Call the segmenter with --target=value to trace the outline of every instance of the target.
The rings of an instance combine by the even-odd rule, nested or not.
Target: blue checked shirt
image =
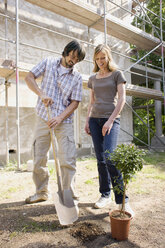
[[[48,96],[52,98],[54,102],[51,106],[52,116],[53,117],[59,116],[67,107],[71,102],[71,100],[81,101],[82,97],[82,78],[79,72],[75,71],[73,68],[67,72],[67,71],[62,74],[58,73],[60,72],[60,64],[61,60],[60,56],[59,58],[48,57],[32,68],[31,72],[34,74],[35,78],[42,76],[42,80],[41,87],[42,91]],[[39,116],[46,121],[48,120],[47,113],[47,111],[40,97],[38,97],[37,105],[36,107],[36,111]],[[72,113],[71,115],[62,122],[66,123],[72,123],[73,118],[73,114]]]

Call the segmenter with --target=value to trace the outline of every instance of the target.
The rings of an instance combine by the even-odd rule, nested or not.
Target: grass
[[[5,171],[16,171],[17,169],[17,162],[16,161],[14,162],[10,161],[4,168]]]
[[[154,153],[156,152],[152,153],[148,152],[144,157],[144,160],[146,164],[150,164],[154,165],[161,164],[165,164],[165,154],[164,152],[160,153]]]
[[[37,232],[42,232],[44,230],[45,232],[45,228],[40,224],[36,222],[30,221],[32,222],[28,222],[30,223],[24,225],[21,230],[21,232],[25,232],[23,233],[30,232],[34,233]],[[46,226],[46,232],[48,228]]]
[[[129,189],[135,193],[140,194],[149,194],[151,189],[147,187],[146,180],[147,179],[159,180],[158,184],[159,183],[160,185],[161,181],[163,184],[165,180],[165,153],[152,153],[148,152],[144,157],[144,164],[142,171],[136,174],[136,177],[132,179],[131,183],[130,181]]]
[[[146,178],[150,178],[162,180],[164,181],[165,179],[165,153],[161,152],[163,153],[148,153],[144,158],[145,164],[146,164],[143,169],[142,172],[145,174]]]
[[[149,189],[148,189],[142,185],[145,185],[145,180],[146,180],[142,173],[141,177],[139,174],[136,178],[134,178],[132,179],[128,186],[128,191],[129,189],[132,193],[137,194],[148,194],[150,193]]]
[[[24,187],[22,186],[18,186],[14,187],[9,187],[9,188],[5,190],[0,192],[0,200],[5,199],[10,199],[12,196],[12,194],[20,191],[24,189]]]
[[[77,161],[81,162],[82,161],[92,160],[96,160],[96,158],[92,156],[82,156],[84,157],[77,158]]]
[[[165,166],[163,166],[163,164],[165,165],[165,154],[163,153],[149,153],[144,156],[144,161],[145,166],[143,168],[141,172],[137,173],[135,177],[133,178],[128,187],[130,190],[137,194],[148,194],[150,193],[150,189],[147,187],[145,187],[146,179],[151,179],[164,181],[165,179],[165,173],[163,173],[161,172],[165,170]],[[85,168],[90,171],[98,170],[97,169],[97,164],[96,159],[92,157],[92,159],[87,158],[87,165],[85,165]],[[94,184],[94,181],[91,179],[89,179],[85,181],[85,184],[92,185]]]
[[[96,160],[92,160],[87,162],[89,163],[85,166],[86,168],[87,169],[91,171],[93,171],[97,169],[97,165]]]
[[[153,187],[160,187],[160,189],[163,189],[165,182],[165,154],[159,153],[157,154],[153,153],[151,154],[147,154],[144,159],[145,161],[145,165],[141,171],[137,173],[128,186],[128,191],[130,191],[131,195],[143,195],[143,197],[147,197],[151,194],[153,194]],[[24,233],[28,233],[35,234],[33,233],[53,232],[59,228],[59,224],[53,218],[52,220],[48,219],[42,219],[38,218],[38,214],[36,219],[30,215],[26,218],[23,218],[20,214],[16,222],[17,222],[11,230],[9,237],[10,239],[14,239],[18,235]],[[96,180],[93,176],[93,171],[97,171],[96,159],[92,157],[91,159],[88,158],[77,162],[84,167],[82,168],[86,174],[85,183],[89,189],[95,187]],[[8,183],[5,187],[1,187],[0,194],[0,199],[3,200],[5,196],[6,199],[12,197],[13,194],[19,194],[19,191],[22,190],[23,185],[11,185],[12,181],[10,181],[12,177],[8,176]],[[49,170],[51,177],[51,179],[56,180],[56,175],[55,170],[53,165],[48,165]],[[15,164],[10,164],[8,168],[4,167],[4,172],[12,170],[15,168]],[[93,191],[88,190],[88,196],[92,195]],[[78,187],[81,186],[80,190],[83,192],[82,185],[78,185]],[[112,197],[114,201],[114,196],[112,193]],[[7,174],[15,174],[11,172]]]
[[[148,187],[144,187],[146,179],[150,179],[157,180],[164,182],[165,180],[165,153],[154,153],[148,152],[144,157],[145,164],[141,172],[137,173],[135,179],[134,177],[130,183],[129,188],[129,189],[134,191],[135,193],[140,194],[148,194],[149,192],[147,188]],[[93,171],[97,170],[97,165],[96,158],[92,157],[84,157],[80,159],[78,159],[78,163],[84,165],[85,169],[92,172]],[[0,199],[4,199],[4,198],[8,199],[11,198],[12,194],[16,192],[18,192],[23,189],[20,186],[14,187],[13,186],[1,191],[0,194]],[[17,167],[16,162],[11,162],[5,167],[4,167],[3,171],[12,171],[17,170]],[[54,165],[50,164],[48,164],[49,174],[50,172],[51,180],[56,180],[56,174],[55,170]],[[84,184],[90,185],[94,185],[94,180],[88,177]],[[23,167],[26,168],[26,164],[24,164]],[[22,166],[21,164],[21,168],[22,170]]]
[[[50,176],[52,180],[56,180],[56,173],[54,165],[50,164],[48,164],[48,168],[50,175]]]
[[[165,166],[162,166],[165,165],[165,161],[164,163],[162,163],[163,160],[159,159],[163,157],[164,159],[164,155],[161,154],[159,158],[159,156],[154,157],[154,162],[153,164],[149,163],[145,164],[143,168],[140,172],[136,174],[136,177],[132,179],[132,180],[128,186],[129,189],[136,194],[149,194],[152,189],[153,188],[150,188],[147,182],[147,179],[153,179],[155,182],[156,184],[156,180],[158,180],[157,184],[159,184],[161,189],[161,185],[163,185],[165,180],[165,175],[164,170],[165,172]],[[148,160],[148,156],[146,156],[147,162]],[[153,154],[152,156],[154,156]],[[157,161],[156,159],[157,157]]]
[[[85,184],[92,185],[94,184],[94,181],[91,179],[88,180],[87,181],[86,179]]]
[[[17,161],[9,161],[9,163],[4,166],[3,170],[8,171],[17,171]],[[27,164],[26,163],[22,163],[21,166],[20,170],[21,169],[22,170],[26,170],[27,168]]]
[[[160,167],[158,166],[148,165],[144,167],[143,170],[143,174],[145,174],[146,178],[150,178],[162,180],[165,180],[165,173],[162,173],[162,171]]]
[[[15,232],[11,232],[9,236],[10,238],[11,239],[17,236],[18,234],[18,232],[14,231]]]
[[[27,233],[45,232],[47,232],[55,230],[57,228],[57,224],[56,226],[55,221],[43,222],[36,221],[32,220],[28,221],[26,219],[26,223],[24,220],[20,220],[21,222],[19,226],[20,226],[20,230],[19,228],[18,232]]]

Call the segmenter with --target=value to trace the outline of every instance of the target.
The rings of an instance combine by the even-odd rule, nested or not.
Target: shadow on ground
[[[94,248],[111,247],[112,244],[116,244],[120,243],[111,238],[110,232],[105,232],[104,230],[98,223],[108,216],[108,213],[94,214],[89,211],[88,208],[94,205],[90,203],[83,203],[79,205],[80,209],[80,213],[82,213],[77,221],[73,225],[63,226],[60,225],[57,216],[55,212],[55,208],[54,204],[45,204],[43,205],[39,204],[27,205],[22,201],[18,202],[6,203],[0,204],[0,226],[3,227],[3,231],[12,233],[17,232],[23,235],[27,233],[38,233],[42,235],[42,233],[53,233],[64,230],[73,238],[71,239],[76,239],[80,246],[76,246],[67,244],[60,243],[60,241],[56,244],[41,242],[29,243],[20,247],[23,248],[75,248],[79,247]],[[132,247],[136,248],[140,247],[128,241],[126,242],[129,243],[129,248]]]

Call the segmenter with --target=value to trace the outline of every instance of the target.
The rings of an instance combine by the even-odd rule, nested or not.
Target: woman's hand
[[[87,121],[86,120],[85,128],[85,132],[89,135],[91,135],[89,126],[89,122]]]
[[[107,133],[108,136],[113,125],[113,122],[111,121],[106,121],[102,129],[102,134],[104,137]]]

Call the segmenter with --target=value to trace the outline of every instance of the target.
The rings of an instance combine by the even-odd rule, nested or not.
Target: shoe
[[[106,198],[108,197],[100,197],[100,199],[95,203],[94,207],[97,208],[97,209],[106,207],[109,203],[110,205],[111,199],[110,197]]]
[[[46,195],[39,195],[35,194],[31,196],[29,196],[29,197],[25,199],[25,203],[27,204],[31,204],[44,201],[48,200],[48,196]]]
[[[124,211],[125,211],[131,214],[133,218],[135,215],[135,214],[131,207],[130,207],[129,203],[125,203],[125,207]],[[119,210],[121,210],[122,206],[122,204],[119,204]]]

